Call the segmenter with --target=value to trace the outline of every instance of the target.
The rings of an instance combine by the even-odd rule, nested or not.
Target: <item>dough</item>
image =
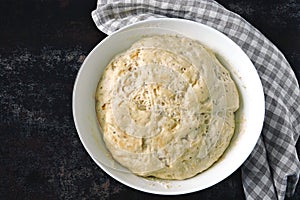
[[[239,98],[237,88],[229,73],[220,63],[213,52],[194,40],[182,36],[162,35],[143,38],[135,43],[126,51],[114,57],[105,70],[99,82],[96,93],[96,110],[99,123],[103,133],[103,138],[107,148],[112,155],[114,159],[134,173],[140,176],[152,176],[164,179],[184,179],[192,177],[208,168],[221,157],[229,144],[235,130],[234,112],[239,108]]]

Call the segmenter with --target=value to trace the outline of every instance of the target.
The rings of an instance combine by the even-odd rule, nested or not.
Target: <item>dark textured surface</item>
[[[72,117],[72,94],[73,84],[77,73],[86,55],[105,35],[96,29],[89,14],[96,6],[96,0],[32,0],[22,1],[0,0],[0,129],[0,199],[130,199],[203,199],[244,199],[239,170],[219,184],[199,192],[175,197],[152,195],[134,190],[115,181],[106,174],[93,162],[84,149],[77,134]],[[250,0],[230,1],[220,0],[219,2],[227,8],[241,15],[256,27],[272,41],[284,54],[293,68],[299,80],[300,74],[300,22],[300,4],[295,1],[258,1]],[[292,199],[300,199],[300,189],[299,184],[295,194]],[[300,146],[298,141],[297,147],[299,153]]]

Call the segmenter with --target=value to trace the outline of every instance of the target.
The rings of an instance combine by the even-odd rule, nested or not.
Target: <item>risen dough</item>
[[[184,37],[166,35],[162,36],[153,36],[144,38],[133,44],[131,48],[113,58],[106,68],[100,80],[96,93],[96,107],[97,115],[105,143],[115,160],[136,174],[142,176],[153,176],[164,179],[185,179],[196,175],[209,167],[219,159],[229,144],[235,129],[234,112],[239,108],[239,99],[236,87],[227,70],[222,66],[213,53],[196,41]]]

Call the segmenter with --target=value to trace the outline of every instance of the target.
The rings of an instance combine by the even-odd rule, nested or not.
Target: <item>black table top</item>
[[[0,109],[0,199],[108,199],[173,199],[245,199],[241,182],[241,173],[239,169],[226,179],[212,187],[195,193],[173,197],[167,196],[152,195],[129,188],[111,178],[96,165],[88,155],[80,141],[75,128],[72,115],[72,89],[79,68],[91,49],[106,36],[97,29],[92,20],[90,13],[96,6],[96,0],[45,0],[41,1],[33,0],[21,1],[1,0],[0,5]],[[300,4],[293,0],[264,1],[246,0],[218,0],[223,6],[239,14],[260,30],[264,34],[282,51],[293,68],[298,79],[300,78],[300,42],[299,38],[300,28],[299,17]],[[300,199],[300,188],[299,183],[295,195],[290,199]],[[299,155],[300,145],[298,141],[297,148]]]

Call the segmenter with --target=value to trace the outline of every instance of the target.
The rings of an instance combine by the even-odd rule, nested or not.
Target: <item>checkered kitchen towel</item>
[[[93,19],[100,30],[105,33],[110,34],[124,26],[140,21],[150,19],[166,17],[173,18],[183,18],[205,24],[218,30],[226,35],[239,45],[250,58],[257,70],[262,82],[264,89],[266,104],[266,111],[265,120],[262,133],[253,151],[242,167],[242,177],[244,190],[247,199],[284,199],[285,196],[291,196],[294,192],[299,178],[300,166],[295,146],[300,133],[300,99],[299,86],[292,70],[289,64],[283,55],[269,40],[250,24],[238,15],[226,9],[215,1],[209,0],[184,0],[186,1],[175,0],[98,0],[97,9],[92,12]]]

